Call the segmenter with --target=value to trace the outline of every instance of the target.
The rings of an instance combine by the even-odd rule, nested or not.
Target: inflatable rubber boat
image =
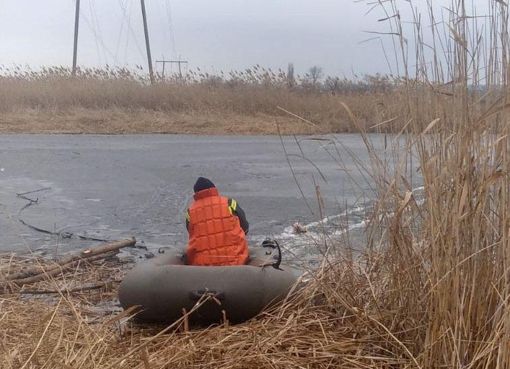
[[[256,316],[266,307],[276,304],[285,298],[297,280],[297,274],[295,269],[281,264],[281,252],[276,242],[269,243],[265,241],[262,245],[249,247],[250,255],[247,265],[237,266],[194,266],[186,265],[185,253],[168,250],[154,258],[145,261],[127,273],[119,288],[119,300],[124,309],[140,304],[136,317],[137,321],[160,323],[171,323],[182,317],[184,312],[190,312],[199,301],[201,306],[188,317],[190,323],[202,325],[222,322],[225,317],[229,322],[234,324],[246,321]]]

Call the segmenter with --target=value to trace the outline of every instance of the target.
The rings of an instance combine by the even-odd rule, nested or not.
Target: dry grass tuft
[[[337,366],[359,368],[376,367],[403,364],[409,360],[395,357],[390,353],[396,344],[388,332],[373,322],[379,318],[377,313],[370,311],[369,303],[371,291],[366,270],[341,263],[321,268],[310,282],[303,285],[281,306],[265,313],[245,324],[234,326],[217,326],[202,330],[183,331],[184,319],[169,327],[133,325],[124,313],[120,313],[116,305],[116,286],[126,268],[111,260],[101,263],[84,264],[56,279],[27,286],[1,298],[2,313],[0,329],[3,333],[0,359],[6,368],[110,368],[210,367],[242,368],[280,367],[284,368]],[[12,255],[2,257],[2,271],[18,272],[28,261]],[[47,261],[30,258],[30,263]],[[358,291],[352,297],[345,291]],[[89,287],[103,285],[96,290]]]
[[[376,119],[378,129],[398,128],[400,135],[388,137],[388,153],[395,145],[391,159],[378,157],[371,146],[365,121],[356,107],[343,100],[334,110],[352,119],[352,129],[362,132],[372,164],[370,171],[380,193],[368,229],[370,237],[365,252],[355,259],[339,251],[321,265],[285,302],[251,321],[237,326],[217,326],[202,330],[186,329],[185,318],[170,327],[148,327],[133,325],[126,314],[104,311],[94,316],[95,306],[110,306],[115,299],[115,282],[102,289],[70,293],[69,289],[101,281],[122,278],[123,269],[117,264],[83,264],[75,271],[61,278],[25,288],[42,288],[62,291],[49,301],[36,301],[18,293],[3,295],[0,301],[0,360],[6,368],[160,368],[187,367],[254,368],[320,368],[325,367],[362,368],[510,368],[510,184],[508,75],[509,67],[508,32],[509,16],[507,5],[501,1],[491,2],[488,16],[477,17],[467,13],[465,1],[452,2],[443,23],[432,17],[428,27],[417,13],[413,20],[417,67],[412,78],[408,51],[397,1],[380,2],[394,36],[400,41],[396,51],[402,51],[405,70],[400,108],[384,119]],[[0,266],[3,274],[21,267],[24,263],[23,256],[2,257]],[[430,56],[428,43],[420,42],[428,31],[435,47]],[[417,196],[416,181],[422,185],[423,196]],[[299,114],[300,110],[281,104],[282,108]],[[484,32],[478,31],[483,18]],[[336,102],[337,97],[323,97]]]

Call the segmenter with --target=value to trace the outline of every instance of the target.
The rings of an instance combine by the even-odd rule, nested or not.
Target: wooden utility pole
[[[80,0],[76,0],[75,21],[74,39],[73,60],[72,75],[74,76],[76,75],[77,61],[77,50],[78,40],[79,22],[80,2]]]
[[[147,54],[149,71],[151,83],[152,85],[154,82],[154,78],[153,71],[151,54],[149,40],[148,28],[147,23],[145,5],[145,1],[141,0],[142,15],[143,19],[145,38]]]

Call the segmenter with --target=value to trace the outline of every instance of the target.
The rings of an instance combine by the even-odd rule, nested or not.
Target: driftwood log
[[[32,283],[56,276],[66,271],[74,268],[77,263],[83,260],[90,261],[94,261],[114,256],[118,253],[115,250],[110,252],[101,254],[90,257],[85,259],[81,259],[75,260],[63,265],[58,265],[54,268],[48,271],[44,271],[40,274],[35,275],[25,278],[21,279],[11,280],[10,283],[14,283],[19,287],[23,286],[23,285]],[[0,287],[5,287],[3,286],[0,285]]]
[[[68,256],[63,258],[54,264],[47,266],[40,265],[23,271],[5,276],[0,282],[0,289],[9,288],[9,284],[14,284],[20,287],[25,284],[36,282],[54,276],[58,275],[74,266],[78,262],[83,260],[92,261],[110,257],[116,254],[119,249],[130,246],[134,246],[136,242],[135,238],[131,238],[109,243],[94,248],[88,249],[78,254]]]

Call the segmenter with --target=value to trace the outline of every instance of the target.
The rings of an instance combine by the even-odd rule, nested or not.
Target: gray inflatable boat
[[[183,308],[188,312],[206,295],[214,296],[188,317],[190,324],[204,325],[222,322],[224,312],[229,322],[234,324],[246,321],[256,316],[265,308],[283,300],[289,292],[297,279],[296,269],[283,265],[278,265],[278,250],[274,247],[255,246],[250,248],[250,257],[247,265],[237,266],[190,266],[185,264],[185,253],[168,251],[142,263],[127,273],[119,288],[119,299],[124,310],[137,304],[142,306],[135,318],[142,322],[169,323],[174,322],[183,316]]]

